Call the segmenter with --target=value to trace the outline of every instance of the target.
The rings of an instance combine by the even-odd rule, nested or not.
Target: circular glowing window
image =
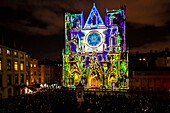
[[[102,38],[100,37],[102,37],[100,33],[96,31],[92,31],[94,32],[90,32],[87,36],[87,44],[92,47],[96,47],[100,45],[102,40]]]

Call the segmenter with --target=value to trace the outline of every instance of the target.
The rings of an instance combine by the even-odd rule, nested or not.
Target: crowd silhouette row
[[[101,94],[97,94],[85,93],[84,96],[84,102],[80,105],[78,104],[76,99],[76,95],[74,91],[58,90],[46,90],[48,91],[44,91],[33,94],[25,95],[21,95],[10,97],[6,99],[0,100],[0,112],[3,113],[170,113],[170,103],[169,99],[164,99],[160,96],[156,94],[132,94],[128,93],[128,94],[124,93],[120,94],[113,93],[112,95],[109,93]]]

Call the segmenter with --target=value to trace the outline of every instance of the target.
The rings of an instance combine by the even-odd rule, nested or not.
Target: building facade
[[[8,98],[6,97],[16,95],[21,93],[21,87],[19,86],[25,85],[26,81],[26,53],[22,51],[20,51],[3,46],[0,45],[0,98]]]
[[[130,65],[134,67],[170,67],[170,53],[169,48],[164,48],[166,49],[160,52],[155,51],[151,50],[150,51],[146,53],[142,53],[136,52],[136,54],[130,54],[129,57],[130,61]]]
[[[30,84],[42,83],[41,82],[40,78],[41,80],[41,76],[39,72],[38,60],[33,58],[30,58],[29,62],[30,66],[29,69],[30,67],[29,71],[30,69],[29,73],[30,71]]]
[[[56,81],[56,82],[60,82],[61,80],[62,68],[62,64],[57,62],[46,59],[40,60],[35,59],[31,58],[30,59],[30,78],[31,84],[43,84]]]
[[[44,83],[48,83],[57,82],[59,86],[60,83],[61,85],[62,71],[63,67],[62,69],[62,63],[59,61],[44,60],[39,64],[40,71],[42,76],[42,82]]]
[[[109,88],[128,88],[128,53],[126,49],[125,24],[126,14],[126,10],[124,5],[119,9],[114,10],[110,10],[106,9],[105,22],[102,19],[94,3],[92,8],[85,24],[84,23],[84,17],[83,12],[79,14],[75,14],[65,13],[65,48],[63,52],[63,86],[74,87],[80,82],[87,88],[98,88],[102,87]]]
[[[149,91],[160,92],[164,92],[162,91],[166,92],[170,91],[170,73],[169,69],[165,70],[161,69],[161,70],[156,69],[158,70],[137,71],[133,71],[133,77],[130,79],[129,86],[132,90],[141,91]]]
[[[129,85],[130,89],[140,91],[152,91],[157,92],[162,91],[166,91],[166,92],[170,90],[170,52],[168,48],[165,48],[165,50],[159,52],[151,50],[150,51],[146,53],[142,53],[136,52],[136,54],[130,54],[129,56],[130,62],[129,60],[130,72],[130,80]]]

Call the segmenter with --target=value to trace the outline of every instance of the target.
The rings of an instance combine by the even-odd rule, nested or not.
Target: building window
[[[24,63],[20,63],[20,70],[23,71],[24,69]]]
[[[11,74],[9,74],[7,75],[8,79],[8,85],[12,85],[12,78]]]
[[[34,64],[34,67],[36,67],[36,64]]]
[[[39,83],[41,83],[41,78],[39,78]]]
[[[18,52],[15,51],[14,54],[15,58],[16,57],[18,56]]]
[[[15,74],[15,84],[18,84],[18,74]]]
[[[2,70],[2,60],[0,58],[0,70]]]
[[[29,76],[29,71],[26,71],[26,76]]]
[[[21,83],[24,83],[24,74],[21,74]]]
[[[7,70],[11,70],[11,60],[7,60]]]
[[[143,61],[146,61],[146,58],[143,58]]]
[[[28,61],[27,63],[26,61],[26,67],[30,66],[29,65]]]
[[[33,67],[33,64],[30,64],[30,67]]]
[[[16,60],[14,63],[14,70],[17,71],[18,71],[18,62]]]
[[[35,70],[34,75],[36,75],[36,71]]]
[[[28,58],[28,55],[26,55],[26,58]]]
[[[24,57],[23,53],[21,53],[20,56],[22,59]]]
[[[0,87],[2,87],[2,81],[3,83],[2,78],[2,74],[0,74]]]
[[[11,55],[11,51],[9,50],[7,50],[7,55]]]
[[[96,26],[96,16],[94,14],[92,22],[94,26],[95,24]]]

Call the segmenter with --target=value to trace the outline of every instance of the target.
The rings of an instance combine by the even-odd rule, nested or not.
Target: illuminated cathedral
[[[128,83],[129,79],[128,74],[128,52],[126,48],[126,42],[125,31],[126,27],[125,23],[126,17],[126,10],[125,6],[121,6],[120,9],[112,10],[106,9],[105,17],[104,22],[101,17],[94,3],[93,6],[87,19],[84,23],[84,17],[83,12],[77,14],[65,13],[65,47],[63,51],[63,85],[67,87],[75,87],[80,81],[84,86],[86,88],[107,88],[122,89],[126,89],[129,87]]]

